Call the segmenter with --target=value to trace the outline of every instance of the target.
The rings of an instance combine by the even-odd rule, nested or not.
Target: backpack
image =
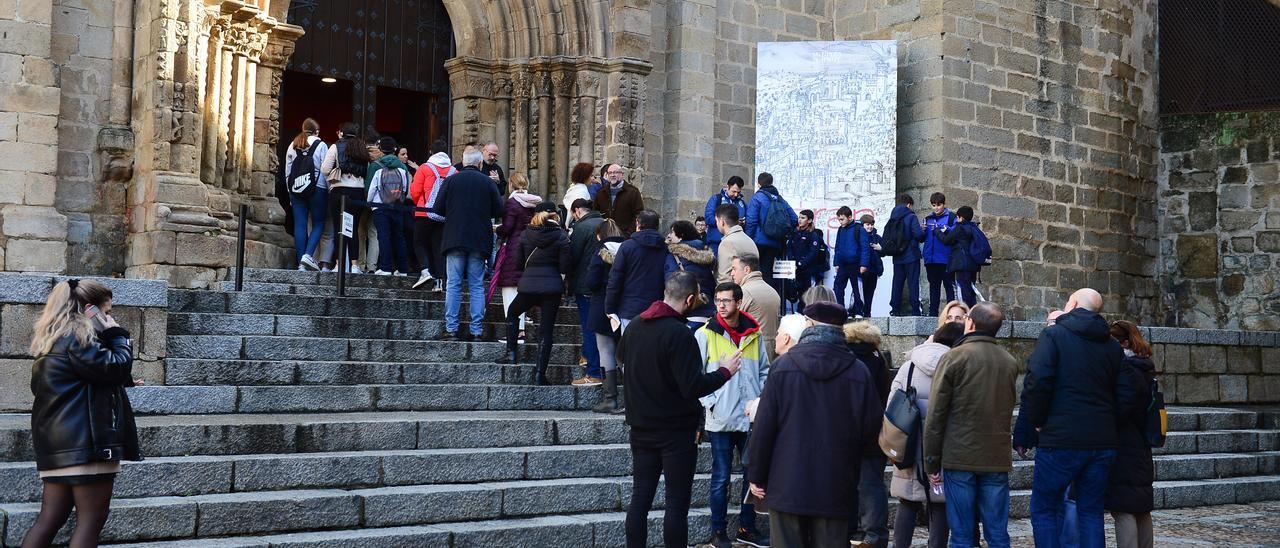
[[[288,188],[290,193],[298,196],[305,200],[314,195],[318,178],[318,172],[314,164],[314,155],[321,141],[318,139],[305,150],[296,150],[296,155],[289,168]]]
[[[909,244],[909,238],[904,220],[906,216],[891,218],[886,225],[884,233],[881,239],[881,255],[886,256],[897,257],[903,255],[907,251]]]
[[[1149,445],[1156,448],[1164,446],[1168,430],[1167,413],[1163,393],[1160,391],[1158,381],[1153,379],[1150,384],[1150,390],[1151,398],[1145,412],[1145,420],[1144,435]]]
[[[970,244],[969,253],[978,266],[991,265],[992,251],[988,238],[975,223],[971,228],[972,240]]]
[[[815,273],[824,273],[830,270],[830,249],[822,235],[819,233],[815,235],[819,248],[814,260],[815,264],[821,267],[811,271]]]
[[[346,152],[346,148],[348,144],[347,140],[343,139],[336,144],[338,148],[337,155],[338,164],[342,174],[354,176],[362,178],[365,177],[368,165],[366,162],[362,162],[352,159]]]
[[[766,193],[770,201],[767,207],[766,214],[761,224],[761,229],[766,237],[773,240],[785,243],[795,228],[790,218],[791,208],[784,200],[770,193]]]
[[[398,168],[384,166],[378,173],[379,187],[378,192],[383,204],[398,204],[404,199],[406,186],[405,178]]]

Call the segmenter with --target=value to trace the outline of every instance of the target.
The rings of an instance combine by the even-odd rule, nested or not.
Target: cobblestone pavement
[[[1198,547],[1221,547],[1240,548],[1263,547],[1280,547],[1280,501],[1268,501],[1241,505],[1226,505],[1153,511],[1155,535],[1154,544],[1157,548]],[[1032,529],[1028,518],[1011,521],[1009,528],[1013,547],[1033,547]],[[913,546],[927,547],[925,529],[921,527],[916,530]],[[1113,523],[1109,515],[1105,518],[1107,530],[1107,546],[1115,546]]]

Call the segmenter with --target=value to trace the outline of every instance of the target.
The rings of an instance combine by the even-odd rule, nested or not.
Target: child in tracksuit
[[[852,304],[848,309],[850,316],[863,316],[864,304],[858,288],[858,282],[862,273],[868,270],[869,259],[867,254],[870,248],[866,244],[866,235],[855,220],[851,209],[847,206],[842,206],[837,212],[837,219],[841,225],[837,230],[837,234],[833,261],[836,267],[836,272],[833,289],[838,302],[843,306],[846,283],[851,286]]]

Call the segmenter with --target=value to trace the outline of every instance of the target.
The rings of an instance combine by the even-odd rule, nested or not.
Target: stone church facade
[[[449,143],[454,154],[469,142],[496,140],[505,164],[524,168],[540,192],[559,193],[576,161],[621,163],[664,219],[689,218],[730,175],[752,176],[754,151],[755,43],[764,41],[891,39],[899,41],[898,188],[924,204],[932,191],[946,192],[950,206],[972,205],[991,238],[997,263],[981,274],[990,299],[1009,305],[1015,318],[1040,318],[1075,288],[1088,285],[1108,295],[1106,312],[1152,324],[1280,330],[1276,268],[1280,266],[1280,195],[1276,172],[1280,149],[1274,116],[1250,115],[1221,122],[1181,123],[1176,146],[1166,146],[1157,99],[1157,2],[1137,0],[443,0],[455,49],[447,61]],[[234,261],[239,205],[248,204],[246,263],[286,268],[294,253],[274,191],[280,141],[297,130],[281,126],[281,85],[299,40],[321,39],[291,22],[323,0],[13,0],[0,3],[0,270],[167,279],[174,286],[202,286],[223,278]],[[367,17],[423,3],[410,0],[369,0]],[[1249,127],[1221,139],[1221,124]]]

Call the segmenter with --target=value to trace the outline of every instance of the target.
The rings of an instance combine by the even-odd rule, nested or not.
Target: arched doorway
[[[288,7],[288,22],[304,29],[284,73],[280,96],[281,152],[307,116],[320,122],[323,140],[331,143],[340,124],[350,121],[357,123],[366,135],[390,135],[409,150],[414,159],[422,162],[439,143],[450,144],[450,103],[449,80],[443,64],[455,54],[452,26],[442,0],[293,0]]]

